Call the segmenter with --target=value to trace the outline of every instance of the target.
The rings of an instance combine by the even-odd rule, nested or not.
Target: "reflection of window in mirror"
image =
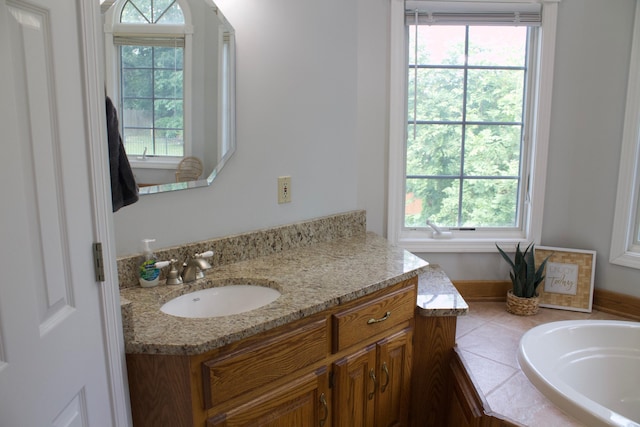
[[[612,237],[610,259],[612,263],[640,269],[640,125],[640,1],[636,7],[635,25],[633,35],[633,44],[631,53],[623,136],[613,232]]]
[[[182,158],[191,154],[190,136],[186,125],[190,119],[190,68],[191,30],[189,7],[183,0],[177,0],[160,2],[151,0],[117,0],[108,14],[115,14],[106,19],[106,25],[112,27],[105,34],[108,92],[118,106],[123,141],[127,154],[134,165],[144,162],[146,167],[175,167]]]
[[[125,148],[130,155],[171,156],[184,157],[184,66],[184,34],[179,32],[159,36],[143,34],[114,34],[114,43],[119,49],[120,89],[120,105],[122,113],[122,132]],[[124,24],[137,24],[152,25],[175,24],[181,27],[184,23],[184,17],[178,4],[174,3],[169,7],[163,9],[157,7],[157,3],[151,3],[143,12],[133,1],[127,1],[123,7],[120,22]]]

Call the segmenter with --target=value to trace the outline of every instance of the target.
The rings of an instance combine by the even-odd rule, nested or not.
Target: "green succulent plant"
[[[523,252],[520,248],[519,242],[516,247],[515,255],[513,260],[496,244],[498,250],[504,259],[508,262],[511,267],[510,275],[513,287],[512,291],[515,296],[523,298],[531,298],[535,296],[538,285],[545,279],[543,273],[547,261],[551,255],[544,259],[538,268],[535,267],[534,244],[531,242]]]

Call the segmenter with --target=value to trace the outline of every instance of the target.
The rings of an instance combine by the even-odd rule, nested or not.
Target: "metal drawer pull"
[[[374,398],[377,388],[377,381],[375,373],[373,369],[371,369],[369,373],[369,375],[373,383],[373,391],[368,394],[368,399],[371,400]]]
[[[382,366],[382,370],[384,373],[386,377],[385,383],[381,386],[381,393],[384,393],[386,389],[386,388],[389,384],[390,380],[390,376],[388,368],[386,362],[383,362]]]
[[[323,393],[322,393],[319,398],[320,402],[321,403],[324,410],[324,414],[323,418],[319,421],[319,427],[323,427],[325,424],[328,418],[329,412],[325,394]]]
[[[390,317],[391,313],[390,311],[387,311],[383,317],[378,319],[372,318],[367,321],[367,324],[372,324],[384,321],[388,319]]]

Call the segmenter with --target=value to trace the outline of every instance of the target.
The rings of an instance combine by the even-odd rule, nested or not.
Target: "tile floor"
[[[476,384],[484,395],[492,411],[530,427],[568,427],[583,426],[579,422],[561,412],[533,386],[519,368],[516,355],[520,337],[529,329],[540,324],[560,320],[587,319],[602,319],[629,320],[620,317],[597,311],[587,313],[541,308],[539,313],[533,316],[524,317],[512,315],[505,311],[505,302],[470,302],[469,315],[459,317],[457,323],[457,344]]]

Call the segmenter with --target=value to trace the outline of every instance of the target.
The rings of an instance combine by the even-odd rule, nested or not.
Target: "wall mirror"
[[[235,36],[233,28],[213,0],[104,0],[101,6],[104,22],[106,91],[118,110],[120,130],[128,157],[142,195],[209,186],[235,151]]]

